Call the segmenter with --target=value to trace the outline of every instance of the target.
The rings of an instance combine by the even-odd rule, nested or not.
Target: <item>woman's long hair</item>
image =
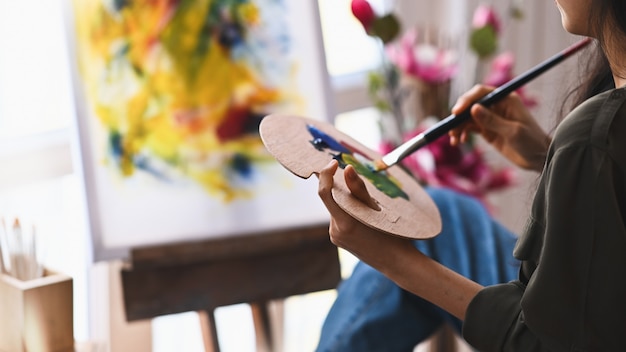
[[[590,6],[589,28],[597,40],[588,55],[584,60],[585,66],[581,71],[583,75],[581,84],[570,92],[564,102],[562,112],[568,112],[589,98],[604,91],[615,88],[612,71],[607,56],[613,54],[608,51],[607,41],[611,41],[611,47],[617,48],[621,44],[621,52],[626,52],[626,16],[626,1],[618,0],[593,0]],[[624,69],[623,67],[613,69]]]
[[[611,69],[603,49],[598,43],[594,43],[593,47],[586,50],[586,54],[581,58],[582,66],[580,71],[583,76],[581,77],[582,81],[565,96],[561,110],[559,122],[574,108],[593,96],[608,90],[614,88],[614,83]]]

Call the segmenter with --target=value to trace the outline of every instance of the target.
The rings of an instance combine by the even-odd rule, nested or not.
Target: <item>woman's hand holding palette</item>
[[[441,221],[439,213],[433,201],[415,179],[397,165],[383,171],[376,171],[373,165],[374,160],[379,160],[381,156],[350,137],[339,131],[329,123],[303,117],[284,115],[269,115],[262,120],[260,127],[261,138],[269,152],[289,171],[302,178],[308,178],[314,174],[318,174],[332,159],[336,159],[340,166],[334,178],[333,195],[338,205],[352,216],[367,225],[389,234],[412,239],[427,239],[436,236],[441,230]],[[381,209],[374,209],[353,196],[344,182],[343,169],[346,165],[352,165],[364,181],[369,192]]]

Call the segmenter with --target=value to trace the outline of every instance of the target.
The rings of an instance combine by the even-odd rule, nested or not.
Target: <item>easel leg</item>
[[[257,352],[269,352],[274,351],[274,348],[270,316],[268,306],[269,302],[264,301],[260,302],[250,303],[250,305],[255,331]]]
[[[455,334],[450,326],[444,324],[435,334],[431,339],[429,347],[429,352],[453,352],[457,351],[456,344],[456,339]]]
[[[197,311],[199,319],[202,335],[205,352],[218,352],[220,351],[218,338],[217,333],[216,322],[213,310],[208,311]]]

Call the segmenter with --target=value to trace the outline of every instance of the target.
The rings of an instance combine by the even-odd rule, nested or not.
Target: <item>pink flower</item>
[[[478,6],[475,10],[473,17],[472,26],[475,28],[482,28],[487,26],[491,26],[496,34],[500,34],[501,30],[501,22],[494,8],[490,5],[483,4]]]
[[[376,18],[376,15],[371,5],[368,1],[364,0],[352,0],[351,5],[351,10],[353,14],[359,21],[363,26],[367,32],[369,32]]]
[[[497,56],[492,62],[489,73],[485,76],[484,83],[495,87],[502,85],[509,81],[513,78],[513,71],[515,63],[515,59],[514,55],[510,52],[505,52]]]
[[[487,85],[497,87],[506,83],[514,77],[513,73],[515,62],[515,56],[510,52],[504,52],[496,57],[492,62],[489,73],[485,76],[484,83]],[[516,92],[520,97],[525,106],[529,108],[533,108],[538,104],[537,100],[526,93],[524,87],[520,87]]]
[[[401,38],[399,43],[390,44],[386,46],[387,55],[391,62],[395,64],[398,68],[406,74],[425,81],[429,83],[442,83],[450,80],[456,74],[458,67],[458,59],[455,51],[443,49],[427,43],[419,43],[417,40],[417,31],[414,29],[406,32]]]

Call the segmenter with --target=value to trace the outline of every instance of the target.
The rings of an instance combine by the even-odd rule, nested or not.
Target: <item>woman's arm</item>
[[[483,287],[476,283],[456,273],[423,254],[413,247],[407,249],[396,254],[397,260],[394,264],[381,265],[379,270],[401,287],[440,307],[461,320],[465,320],[465,313],[470,302]]]
[[[359,259],[375,268],[395,282],[401,287],[437,305],[460,319],[464,319],[467,306],[474,296],[481,290],[482,286],[450,270],[418,251],[409,240],[380,232],[358,221],[341,209],[334,200],[332,196],[333,178],[338,166],[338,162],[334,160],[319,173],[319,195],[331,214],[331,218],[329,232],[331,240],[334,244],[351,252]],[[351,166],[347,166],[344,171],[345,181],[352,194],[366,204],[375,205],[362,180]]]

